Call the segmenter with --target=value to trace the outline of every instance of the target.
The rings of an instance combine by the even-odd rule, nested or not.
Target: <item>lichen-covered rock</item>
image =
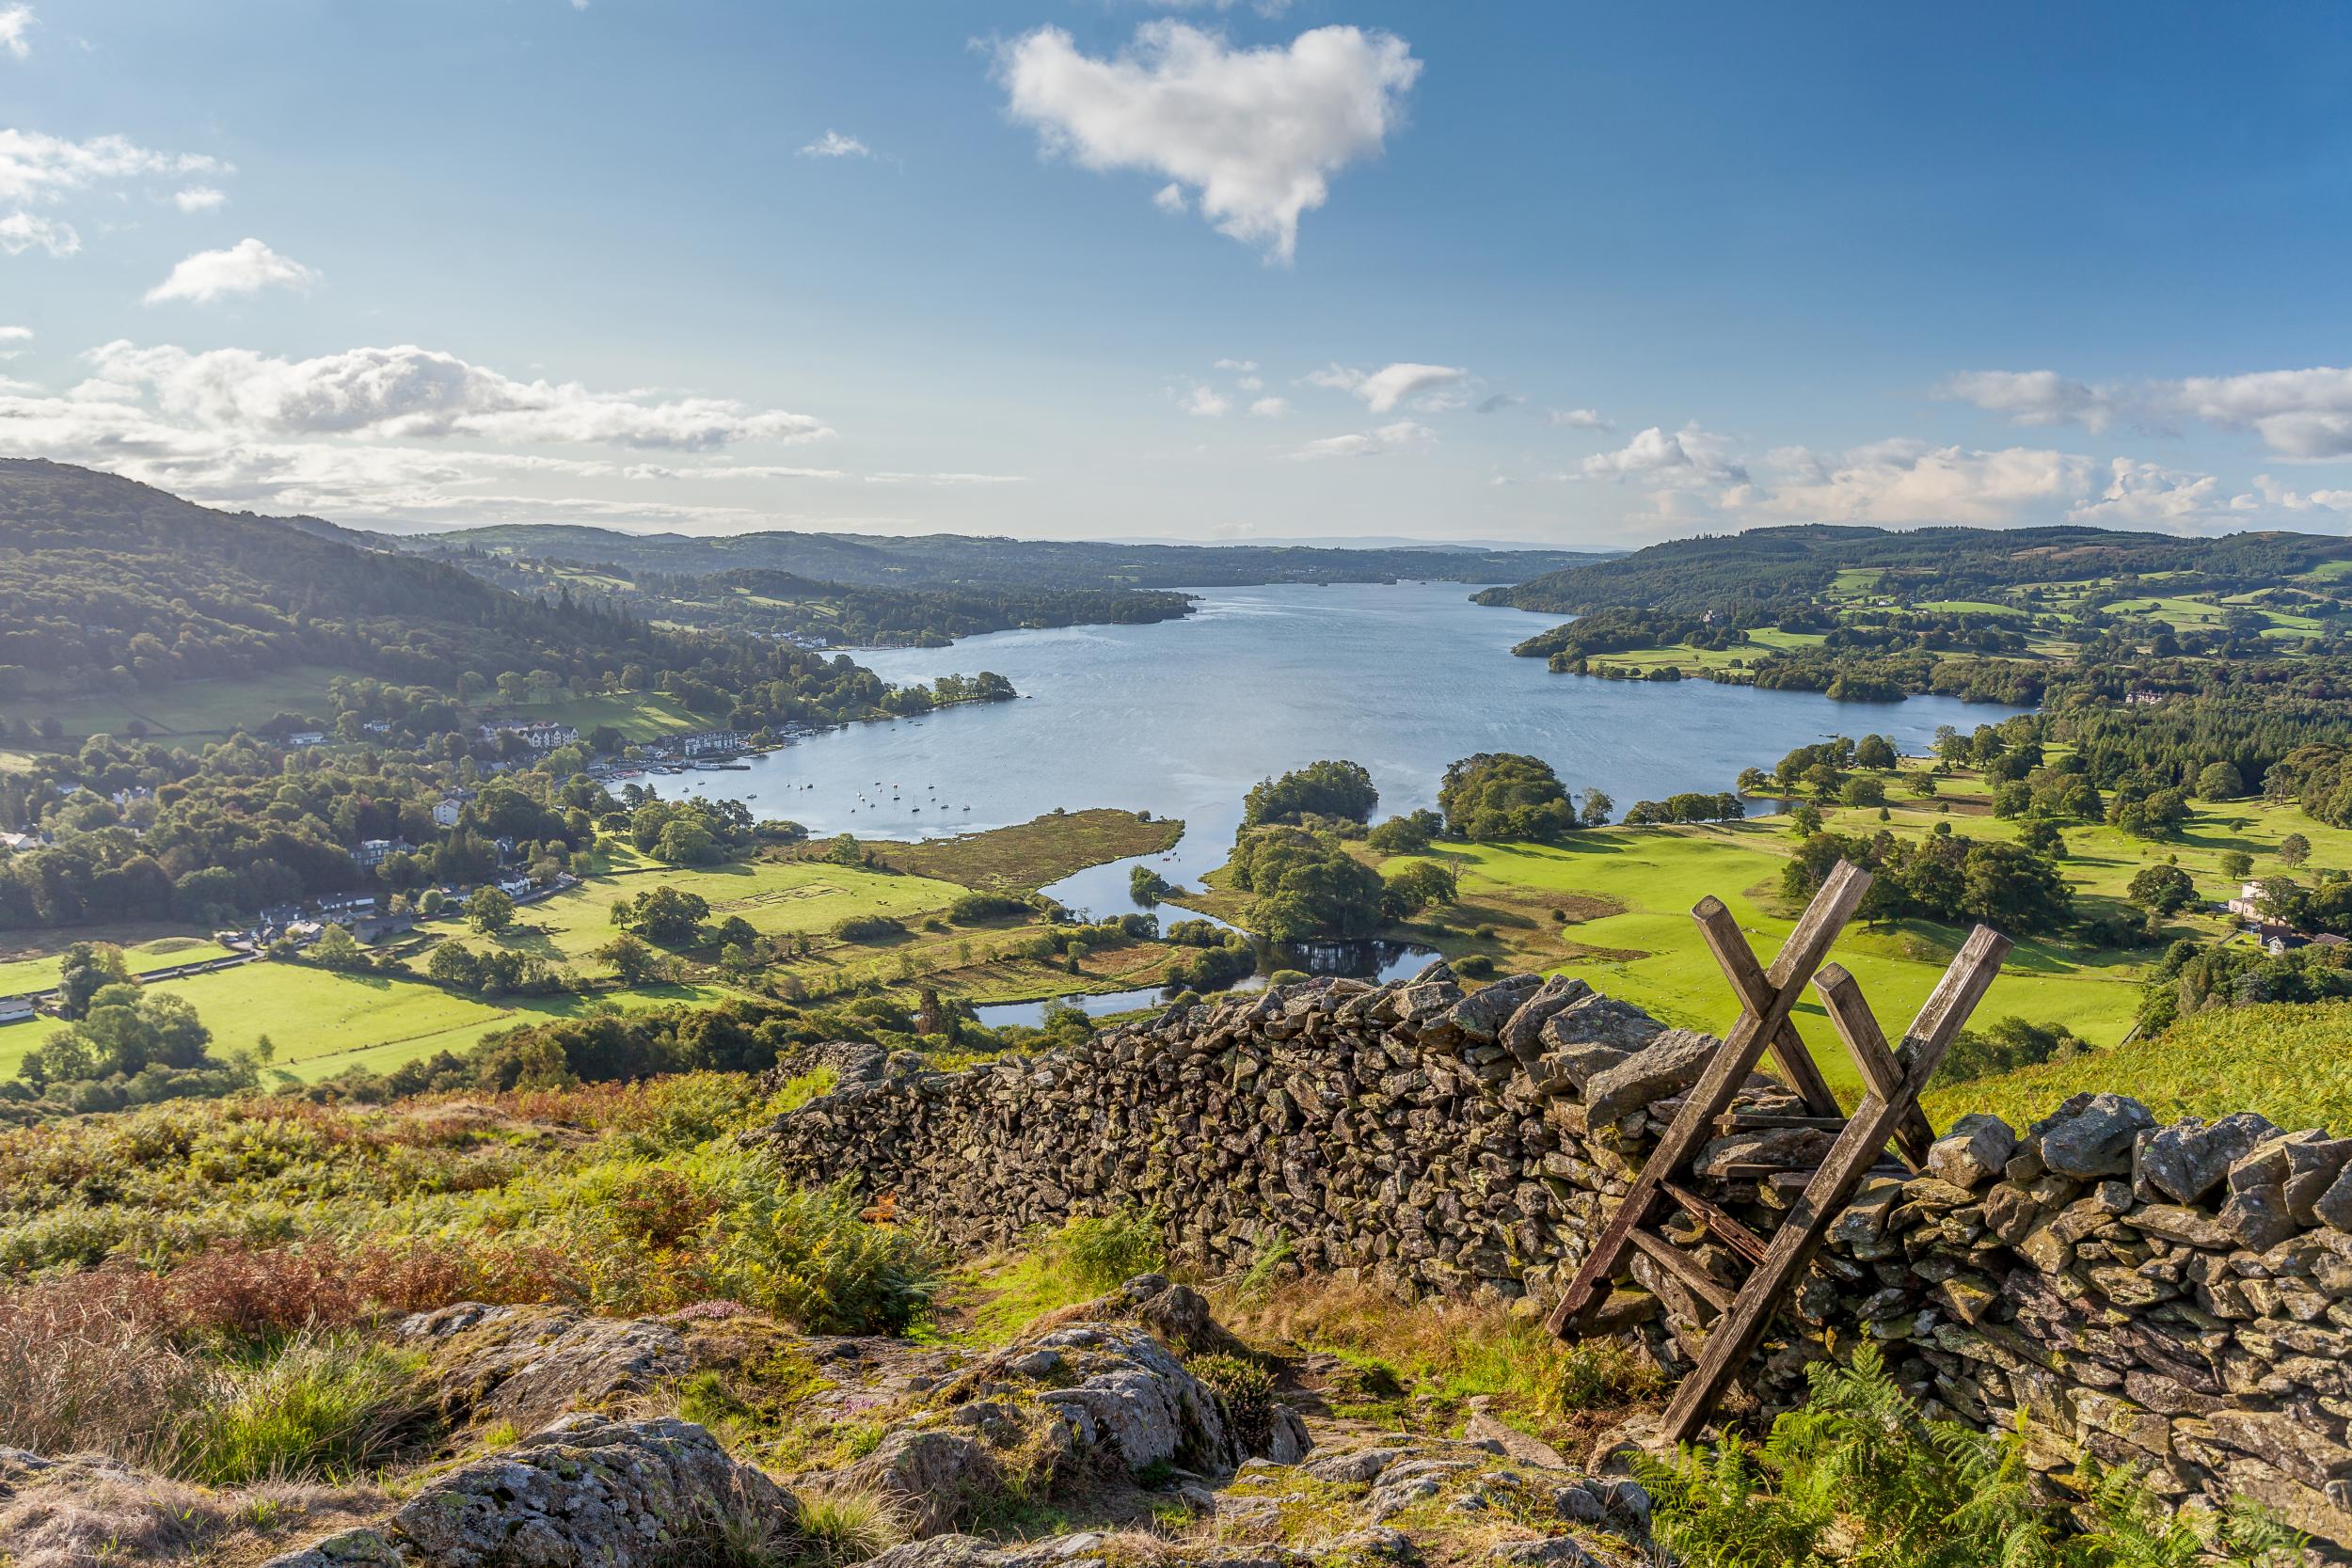
[[[443,1411],[451,1418],[504,1421],[529,1432],[572,1411],[612,1401],[618,1395],[641,1395],[692,1370],[684,1336],[676,1326],[655,1320],[597,1318],[564,1309],[464,1303],[403,1319],[392,1330],[395,1342],[431,1351],[430,1375]]]
[[[1043,1387],[1034,1397],[1062,1423],[1070,1453],[1091,1460],[1112,1459],[1133,1471],[1164,1463],[1181,1463],[1187,1468],[1209,1473],[1231,1471],[1245,1456],[1222,1418],[1216,1399],[1149,1330],[1122,1325],[1072,1324],[1025,1342],[1026,1346],[1061,1353],[1069,1384]]]
[[[1970,1114],[1957,1119],[1946,1134],[1930,1148],[1926,1167],[1940,1179],[1962,1188],[1973,1189],[2001,1174],[2016,1148],[2016,1137],[2007,1122],[1994,1115]]]
[[[2177,1204],[2196,1204],[2224,1179],[2231,1165],[2276,1131],[2266,1117],[2241,1112],[2208,1125],[2193,1117],[2155,1132],[2144,1144],[2138,1155],[2140,1170],[2154,1187]]]
[[[732,1460],[705,1428],[672,1418],[622,1423],[592,1413],[566,1417],[513,1449],[457,1468],[432,1481],[381,1528],[342,1532],[271,1560],[273,1568],[655,1568],[701,1555],[724,1524],[787,1543],[799,1526],[799,1502],[760,1470]]]
[[[1716,1053],[1721,1042],[1713,1037],[1677,1028],[1660,1035],[1649,1044],[1619,1063],[1597,1074],[1586,1086],[1586,1113],[1594,1122],[1611,1119],[1687,1090],[1698,1080]]]
[[[2153,1126],[2153,1117],[2143,1103],[2125,1096],[2106,1093],[2073,1097],[2054,1117],[2035,1125],[2041,1159],[2052,1172],[2078,1179],[2127,1174],[2132,1168],[2134,1145],[2138,1132]]]
[[[875,1494],[892,1501],[914,1537],[936,1535],[969,1523],[1003,1493],[1004,1474],[995,1455],[984,1441],[962,1433],[933,1429],[893,1431],[869,1453],[837,1475],[812,1478],[811,1490]]]

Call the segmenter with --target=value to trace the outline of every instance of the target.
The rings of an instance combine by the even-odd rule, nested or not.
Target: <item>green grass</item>
[[[1446,853],[1461,873],[1466,902],[1476,905],[1489,890],[1516,899],[1520,918],[1548,898],[1596,897],[1621,910],[1562,927],[1536,925],[1518,930],[1530,945],[1553,942],[1546,970],[1581,976],[1606,994],[1639,1005],[1668,1022],[1721,1034],[1741,1010],[1691,922],[1689,909],[1708,894],[1724,900],[1766,963],[1794,926],[1777,893],[1788,835],[1784,826],[1760,822],[1716,828],[1612,830],[1578,834],[1562,847],[1470,845]],[[2013,1012],[2040,1022],[2062,1022],[2085,1038],[2110,1043],[2128,1030],[2138,1001],[2136,965],[2088,960],[2047,942],[2022,941],[1979,1011],[1990,1019]],[[1899,1034],[1924,1002],[1957,946],[1958,932],[1921,925],[1875,929],[1854,925],[1840,940],[1832,956],[1856,975],[1890,1035]],[[1832,1084],[1852,1089],[1860,1080],[1811,996],[1797,1007],[1797,1022]],[[1522,946],[1503,961],[1526,961]],[[1575,945],[1564,956],[1560,939]]]
[[[279,711],[296,712],[324,720],[331,715],[326,685],[339,671],[308,665],[243,679],[183,682],[151,691],[51,700],[34,694],[11,700],[1,709],[10,716],[33,719],[55,717],[64,725],[68,739],[75,743],[92,734],[123,734],[133,720],[143,721],[152,735],[215,736],[263,722]]]
[[[975,889],[1022,893],[1051,884],[1090,865],[1172,849],[1184,831],[1181,819],[1144,819],[1126,810],[1098,808],[1041,816],[1025,823],[979,832],[915,842],[872,841],[866,845],[892,867]]]
[[[230,956],[230,951],[206,936],[189,935],[167,935],[122,947],[126,966],[134,975],[159,969]],[[56,951],[0,962],[0,996],[11,996],[50,989],[57,983],[64,947],[71,944],[70,941],[56,942]],[[81,937],[78,933],[71,940],[106,940],[102,936]]]
[[[2256,1111],[2284,1129],[2324,1128],[2340,1134],[2352,1130],[2352,1055],[2344,1046],[2352,1036],[2352,1001],[2312,1004],[2272,1004],[2211,1010],[2191,1015],[2160,1036],[1936,1090],[1927,1098],[1928,1108],[1939,1124],[1968,1111],[1993,1112],[2021,1129],[2076,1092],[2119,1092],[2141,1100],[2163,1122],[2192,1115],[2211,1120],[2237,1111]]]
[[[499,945],[595,972],[600,969],[590,955],[613,938],[609,908],[613,901],[666,885],[697,895],[709,902],[713,923],[739,915],[764,935],[822,935],[848,916],[879,914],[907,922],[946,909],[966,890],[949,882],[810,861],[760,859],[708,867],[674,867],[616,855],[611,872],[587,878],[579,887],[518,910],[516,927],[498,939]],[[453,923],[434,926],[473,944],[482,940]]]
[[[660,692],[632,692],[572,698],[566,696],[545,702],[525,701],[511,711],[521,717],[569,724],[577,728],[584,737],[598,725],[611,724],[630,740],[645,740],[675,734],[718,728],[723,721],[693,713],[676,699]]]
[[[2000,616],[2022,616],[2028,612],[2016,607],[1980,600],[1953,599],[1922,602],[1911,607],[1920,611],[1949,613],[1969,613]]]
[[[174,1470],[213,1486],[310,1477],[352,1479],[386,1455],[400,1426],[422,1408],[416,1378],[423,1357],[348,1337],[312,1338],[304,1335],[251,1364],[225,1363],[181,1436],[185,1448]]]

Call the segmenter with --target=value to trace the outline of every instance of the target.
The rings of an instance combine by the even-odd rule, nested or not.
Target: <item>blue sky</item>
[[[2345,530],[2351,511],[2352,12],[2336,6],[1635,7],[1029,0],[1025,4],[715,5],[688,0],[216,0],[205,5],[0,0],[0,450],[113,467],[214,502],[406,528],[517,519],[712,531],[784,527],[1229,539],[1401,535],[1608,546],[1800,519]]]

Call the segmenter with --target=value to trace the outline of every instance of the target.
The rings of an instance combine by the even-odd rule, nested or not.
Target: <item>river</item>
[[[1792,747],[1832,735],[1884,734],[1907,753],[1924,750],[1939,725],[1995,722],[2017,710],[1931,696],[1868,705],[1695,680],[1644,684],[1556,674],[1507,649],[1563,617],[1473,605],[1461,583],[1204,589],[1193,616],[1159,624],[1010,631],[968,639],[949,648],[865,650],[852,656],[894,684],[988,670],[1009,677],[1023,696],[1008,703],[958,706],[915,719],[850,725],[752,760],[750,770],[659,776],[647,781],[664,792],[741,798],[757,815],[801,821],[814,832],[908,839],[1020,823],[1057,806],[1140,808],[1188,823],[1178,848],[1151,862],[1171,883],[1190,883],[1223,863],[1250,784],[1320,757],[1352,758],[1371,770],[1384,815],[1432,805],[1445,766],[1475,752],[1520,752],[1549,760],[1573,793],[1598,786],[1624,808],[1682,790],[1727,790],[1745,766],[1770,766]],[[1046,891],[1075,908],[1104,914],[1128,911],[1128,861],[1088,869]],[[1391,955],[1374,973],[1407,966],[1412,955]]]

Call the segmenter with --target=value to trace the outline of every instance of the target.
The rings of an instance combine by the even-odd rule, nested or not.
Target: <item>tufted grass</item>
[[[992,1345],[1011,1339],[1039,1316],[1100,1296],[1137,1275],[1163,1271],[1167,1262],[1157,1212],[1123,1208],[1100,1216],[1073,1216],[1057,1230],[1038,1235],[1025,1251],[967,1272],[964,1287],[978,1298],[968,1338]]]
[[[195,1388],[196,1402],[185,1418],[170,1469],[183,1477],[216,1486],[294,1478],[351,1479],[379,1463],[423,1414],[417,1383],[421,1359],[349,1335],[316,1337],[304,1334],[254,1359],[218,1362]]]

